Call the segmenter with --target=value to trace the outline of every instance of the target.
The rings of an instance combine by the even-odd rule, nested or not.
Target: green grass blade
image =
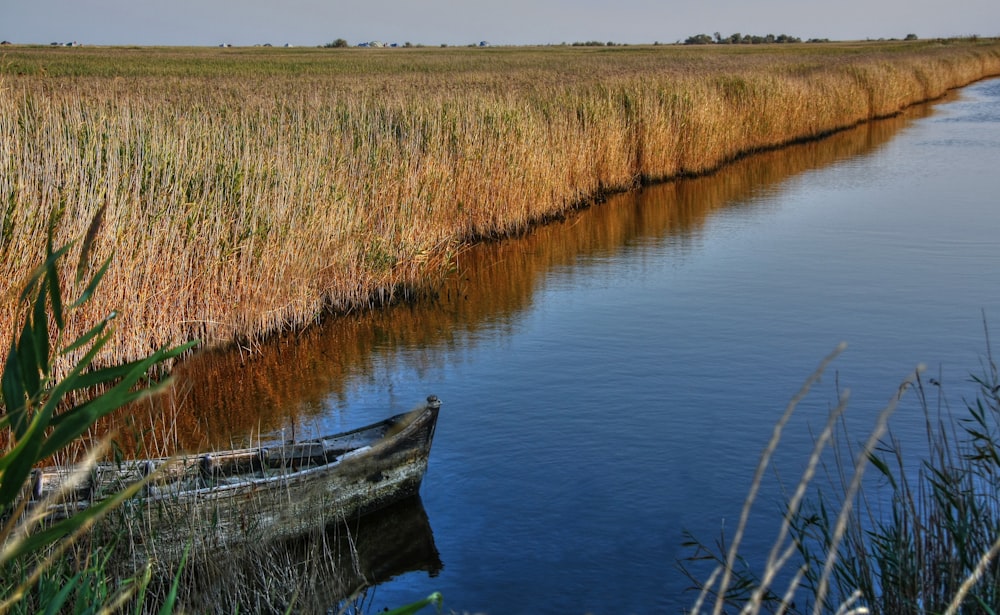
[[[978,605],[986,615],[996,615],[996,611],[979,596],[975,594],[974,598],[978,604]]]
[[[146,376],[152,366],[170,358],[177,356],[193,346],[194,342],[175,347],[161,349],[146,359],[133,362],[131,369],[117,384],[97,398],[63,413],[50,422],[55,429],[41,448],[40,454],[44,457],[51,455],[71,442],[89,428],[96,420],[125,405],[162,389],[168,382],[164,382],[135,390],[135,385]],[[79,377],[73,374],[59,383],[56,388],[62,393],[78,388],[76,382]]]
[[[6,411],[4,417],[11,426],[15,434],[23,430],[22,424],[25,419],[25,402],[27,393],[24,387],[22,371],[14,344],[12,343],[5,363],[4,370],[0,386]]]
[[[102,265],[92,278],[80,296],[70,307],[74,308],[78,307],[90,299],[99,283],[106,273],[111,263],[112,257],[109,257]]]
[[[50,258],[46,264],[46,277],[49,295],[52,307],[52,315],[58,329],[61,330],[64,328],[63,305],[58,272],[56,268],[56,260]]]
[[[46,375],[50,372],[49,350],[50,346],[47,307],[44,292],[40,292],[35,302],[33,314],[31,321],[31,343],[38,371]],[[56,320],[58,329],[62,330],[61,318]],[[56,310],[55,303],[53,305],[53,314]]]
[[[49,600],[44,613],[46,615],[56,615],[61,612],[63,607],[68,600],[71,593],[76,589],[80,582],[83,573],[80,572],[66,582],[59,592]]]
[[[76,280],[78,283],[82,280],[89,261],[94,241],[98,234],[103,221],[106,205],[102,205],[94,215],[84,237],[78,262],[76,272]]]
[[[145,567],[143,570],[141,578],[136,581],[139,585],[139,587],[134,604],[134,615],[142,615],[143,612],[142,608],[145,601],[151,579],[152,579],[152,562],[148,560]]]
[[[440,613],[443,603],[443,596],[438,592],[434,592],[426,598],[417,602],[385,612],[384,615],[412,615],[420,611],[429,605],[434,604]]]
[[[894,490],[897,489],[896,481],[887,463],[882,459],[873,453],[868,453],[868,461],[887,479]]]
[[[21,302],[27,302],[31,296],[35,294],[36,286],[43,278],[49,270],[49,264],[57,262],[60,258],[68,252],[73,243],[70,243],[54,252],[50,252],[47,257],[45,262],[33,270],[29,275],[20,296]],[[45,292],[43,287],[39,292]]]
[[[142,359],[125,364],[107,367],[77,375],[67,391],[104,385],[108,385],[127,379],[134,383],[138,379],[136,374],[145,375],[151,365],[148,359]]]
[[[104,319],[98,324],[72,342],[72,343],[60,351],[60,355],[65,355],[82,347],[105,331],[109,323],[109,319]],[[102,346],[108,341],[106,340],[100,340],[97,342]],[[110,338],[110,331],[106,337]]]
[[[12,504],[26,482],[33,466],[38,459],[38,451],[42,448],[44,431],[48,424],[44,416],[36,415],[31,422],[23,438],[19,439],[13,448],[0,458],[0,507],[5,508]]]
[[[41,387],[38,359],[35,348],[35,341],[30,322],[26,320],[17,346],[16,353],[20,366],[20,376],[26,394],[29,398],[37,395]]]
[[[76,376],[71,388],[66,390],[73,390],[107,384],[125,378],[131,378],[137,373],[144,375],[152,365],[180,356],[197,345],[199,341],[194,341],[171,348],[162,348],[149,357],[121,365],[112,366],[80,374]],[[136,372],[136,368],[140,365],[144,366]],[[101,345],[105,344],[102,339]]]
[[[159,615],[169,615],[174,612],[182,573],[188,558],[190,550],[190,544],[186,546],[170,589],[159,611]]]

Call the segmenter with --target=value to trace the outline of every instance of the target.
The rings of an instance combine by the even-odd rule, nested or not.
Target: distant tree
[[[918,40],[918,36],[914,33],[911,33],[907,34],[904,40],[909,41],[911,41]]]
[[[760,44],[783,43],[794,43],[801,42],[800,38],[791,36],[784,34],[778,35],[768,34],[765,36],[735,33],[723,38],[720,32],[716,32],[711,36],[704,34],[700,34],[689,37],[683,43],[688,45],[711,44]]]
[[[699,34],[687,38],[684,42],[684,44],[689,45],[697,45],[710,44],[712,43],[712,39],[709,35],[705,34]]]
[[[348,42],[342,38],[339,38],[323,46],[329,48],[345,48],[349,46]]]

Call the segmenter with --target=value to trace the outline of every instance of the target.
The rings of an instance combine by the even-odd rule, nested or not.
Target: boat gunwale
[[[150,481],[149,486],[157,486],[152,482],[159,473],[176,481],[185,480],[185,476],[170,476],[168,468],[178,467],[183,471],[200,465],[206,458],[211,461],[217,455],[225,460],[266,456],[270,450],[279,451],[283,448],[320,443],[326,450],[326,443],[339,441],[370,432],[381,432],[373,441],[366,440],[325,462],[273,476],[251,476],[235,472],[227,483],[170,491],[170,481],[162,485],[163,493],[149,493],[147,488],[139,498],[150,503],[164,502],[172,504],[184,500],[221,500],[247,490],[263,488],[267,491],[305,481],[319,475],[334,471],[347,461],[371,456],[424,429],[431,429],[430,437],[419,448],[423,450],[422,458],[429,455],[430,444],[435,428],[439,408],[430,403],[425,406],[395,415],[374,423],[347,431],[296,442],[288,441],[275,445],[236,449],[181,456],[119,462],[100,462],[85,470],[93,476],[103,470],[112,475],[112,481],[117,477],[127,477],[129,473],[140,473],[135,479]],[[57,481],[80,471],[81,467],[72,465],[34,469],[32,480],[35,485],[42,485],[46,479]],[[71,492],[65,497],[56,496],[55,507],[85,508],[104,498],[73,498]],[[30,495],[32,502],[42,504],[59,491],[57,486],[54,492],[39,496],[35,487]],[[286,461],[307,460],[311,457],[290,455]],[[394,433],[391,428],[406,421],[405,425]],[[148,464],[153,464],[153,468],[141,476]]]

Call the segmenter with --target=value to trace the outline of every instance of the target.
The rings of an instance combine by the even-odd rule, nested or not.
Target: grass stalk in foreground
[[[133,595],[145,573],[113,590],[100,587],[107,559],[92,560],[89,554],[76,574],[66,574],[67,554],[105,514],[141,489],[141,482],[64,520],[53,523],[44,520],[47,501],[27,509],[32,467],[71,446],[95,421],[122,406],[162,388],[167,382],[152,383],[147,380],[151,369],[191,348],[194,343],[162,348],[143,359],[95,370],[90,368],[94,358],[111,339],[111,317],[104,318],[76,338],[66,336],[67,325],[77,311],[89,301],[108,268],[107,260],[90,275],[90,249],[101,222],[98,214],[85,237],[75,272],[76,295],[71,300],[64,295],[58,267],[71,246],[54,249],[50,237],[43,264],[30,274],[20,295],[21,332],[11,343],[1,379],[4,410],[0,422],[6,448],[0,456],[0,569],[4,575],[0,587],[0,613],[39,609],[54,613],[69,607],[71,600],[79,600],[75,608],[90,609],[102,602],[121,603]],[[70,370],[61,374],[53,367],[57,359],[70,357]],[[89,467],[104,451],[100,446],[90,452],[81,467]],[[87,470],[83,468],[63,489],[71,489],[86,479]]]
[[[841,398],[818,437],[802,477],[785,505],[785,518],[760,574],[739,555],[740,544],[763,473],[780,439],[780,432],[793,408],[827,365],[829,358],[793,399],[764,452],[731,544],[723,536],[713,547],[693,538],[687,543],[695,553],[680,566],[700,591],[693,612],[868,613],[889,615],[919,613],[1000,613],[1000,406],[1000,379],[991,352],[982,374],[973,378],[979,392],[962,417],[951,416],[940,397],[936,407],[928,395],[927,386],[941,387],[935,379],[924,380],[919,369],[900,388],[900,392],[879,415],[866,441],[856,447],[841,448],[832,436],[846,406],[846,397]],[[892,436],[887,422],[906,390],[913,390],[926,418],[927,450],[914,470],[912,451],[904,455],[900,442]],[[835,455],[830,489],[818,488],[814,480],[825,451],[832,446]],[[704,582],[691,569],[698,562],[712,562],[716,568]],[[874,466],[878,480],[864,478],[867,467]]]

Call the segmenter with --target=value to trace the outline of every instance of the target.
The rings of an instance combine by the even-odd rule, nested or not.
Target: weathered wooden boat
[[[70,478],[79,468],[45,468],[34,471],[31,493],[33,507],[43,506],[48,518],[66,517],[141,480],[145,482],[138,496],[127,501],[118,515],[143,527],[129,534],[144,545],[141,551],[167,557],[178,554],[185,546],[215,548],[241,540],[260,541],[289,538],[330,523],[368,513],[418,492],[426,469],[441,402],[431,395],[422,407],[352,431],[304,441],[171,458],[103,463],[88,469],[85,480],[67,490]]]

